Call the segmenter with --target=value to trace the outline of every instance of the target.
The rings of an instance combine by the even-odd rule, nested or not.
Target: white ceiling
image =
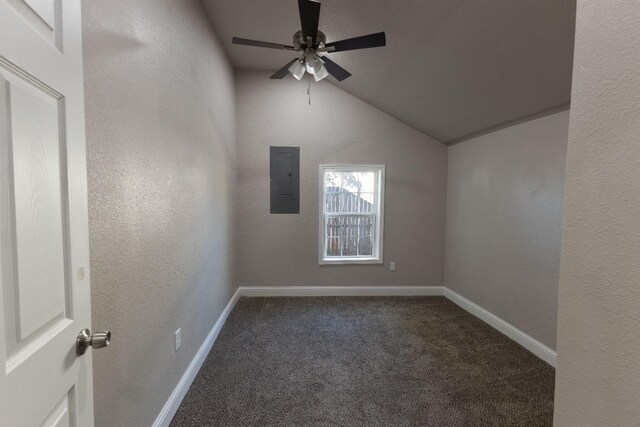
[[[337,86],[438,140],[448,143],[515,121],[566,105],[570,102],[575,12],[575,0],[322,0],[319,29],[326,34],[328,42],[381,31],[386,31],[387,47],[329,54],[332,59],[354,75],[343,82],[333,81]],[[296,55],[292,52],[235,45],[230,44],[232,36],[289,44],[293,34],[300,26],[296,0],[202,0],[227,51],[236,68],[278,70]]]

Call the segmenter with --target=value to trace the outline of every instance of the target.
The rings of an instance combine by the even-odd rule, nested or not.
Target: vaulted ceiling
[[[454,142],[505,124],[566,106],[570,102],[576,0],[322,0],[319,29],[332,41],[380,31],[386,31],[387,47],[329,54],[333,60],[354,75],[342,82],[332,81],[339,87],[417,129],[445,143]],[[202,0],[235,68],[277,70],[296,56],[295,52],[231,45],[232,36],[291,44],[293,33],[300,29],[297,0]]]

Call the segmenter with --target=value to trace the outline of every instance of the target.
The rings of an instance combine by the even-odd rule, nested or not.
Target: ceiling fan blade
[[[341,81],[351,76],[351,73],[350,73],[331,60],[325,56],[321,58],[323,62],[324,60],[324,65],[328,72],[335,78],[339,81]]]
[[[382,46],[386,46],[386,39],[385,32],[380,32],[372,34],[356,37],[326,44],[325,47],[329,48],[332,47],[334,48],[333,52],[337,52],[351,50],[370,48]],[[327,51],[332,52],[332,49]]]
[[[316,38],[318,31],[318,25],[321,5],[320,2],[313,0],[298,0],[301,24],[302,31],[305,42],[309,36],[312,40],[312,44],[316,44]]]
[[[269,48],[283,50],[294,50],[296,49],[292,46],[255,40],[233,37],[232,39],[232,43],[235,44],[259,47]]]
[[[294,62],[299,60],[299,58],[295,58],[292,60],[286,65],[270,77],[270,79],[281,79],[285,77],[289,72],[288,70],[289,68]]]

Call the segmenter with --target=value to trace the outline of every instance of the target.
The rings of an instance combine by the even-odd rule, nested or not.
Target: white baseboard
[[[152,427],[168,427],[200,368],[208,355],[224,324],[227,318],[233,309],[240,296],[239,290],[236,291],[214,325],[207,337],[194,357],[153,424]]]
[[[267,286],[263,287],[251,286],[239,286],[240,296],[253,297],[295,297],[328,296],[443,296],[445,288],[441,286]]]
[[[459,306],[488,324],[525,348],[555,368],[556,364],[556,352],[515,327],[474,303],[445,287],[444,296]]]

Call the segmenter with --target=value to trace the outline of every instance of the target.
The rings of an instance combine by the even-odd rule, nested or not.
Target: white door
[[[90,304],[87,202],[80,0],[0,0],[0,426],[5,427],[38,426],[93,426],[91,349],[83,356],[76,356],[76,338],[81,329],[90,327]]]

